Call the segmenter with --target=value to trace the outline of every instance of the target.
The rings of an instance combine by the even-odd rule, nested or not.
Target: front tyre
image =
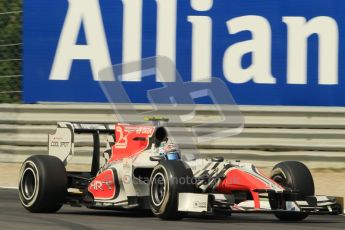
[[[313,196],[315,192],[314,186],[314,182],[311,174],[309,170],[303,163],[295,161],[286,161],[278,164],[273,168],[271,174],[271,178],[276,182],[286,188],[298,191],[297,199],[303,199],[307,196]],[[307,213],[293,212],[291,213],[276,213],[275,215],[279,220],[288,221],[300,221],[306,218],[308,215]]]
[[[178,197],[179,193],[185,193],[194,192],[193,175],[192,170],[186,166],[183,162],[178,160],[176,161],[163,161],[158,164],[153,170],[151,175],[149,189],[150,187],[150,203],[151,209],[154,215],[162,219],[169,220],[174,220],[181,219],[184,215],[180,212],[178,212]]]
[[[62,206],[66,197],[67,191],[67,175],[65,167],[61,161],[56,156],[36,155],[28,158],[23,164],[20,171],[19,191],[19,197],[23,206],[31,212],[38,213],[50,213],[58,211]]]

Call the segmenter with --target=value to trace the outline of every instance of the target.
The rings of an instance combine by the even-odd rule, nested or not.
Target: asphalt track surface
[[[309,216],[306,220],[297,223],[281,222],[275,219],[274,215],[266,214],[234,214],[230,217],[226,218],[195,217],[191,218],[186,218],[180,221],[163,221],[149,214],[145,214],[136,212],[126,212],[91,210],[84,208],[79,208],[64,206],[57,214],[36,214],[30,213],[23,208],[20,203],[17,194],[17,190],[11,189],[0,189],[0,228],[5,230],[12,229],[38,230],[43,229],[82,229],[86,230],[93,229],[114,229],[112,230],[125,229],[132,230],[136,229],[140,230],[149,229],[149,230],[162,229],[166,230],[173,229],[186,229],[190,230],[195,229],[205,229],[209,230],[214,229],[244,229],[248,230],[253,229],[271,229],[280,230],[311,229],[315,230],[320,229],[345,229],[345,216]]]

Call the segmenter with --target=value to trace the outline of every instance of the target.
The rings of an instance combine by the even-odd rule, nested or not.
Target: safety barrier
[[[261,166],[269,166],[279,161],[286,160],[300,160],[306,162],[310,167],[331,168],[345,168],[345,108],[333,107],[318,107],[240,106],[240,110],[244,117],[245,121],[244,129],[239,135],[221,138],[197,144],[201,154],[205,156],[222,155],[229,159],[239,159],[253,162]],[[28,156],[32,154],[47,154],[47,134],[53,133],[58,121],[72,121],[94,123],[113,123],[117,121],[112,108],[106,104],[39,104],[27,105],[0,104],[0,162],[21,162]],[[183,128],[180,123],[171,124],[170,132],[181,137],[191,135],[193,127],[217,118],[218,110],[209,106],[200,105],[195,107],[194,119],[185,123]],[[73,161],[77,163],[86,163],[90,158],[92,146],[92,137],[81,135],[76,138],[76,150],[79,154]],[[182,114],[190,109],[190,106],[180,107],[178,111],[171,106],[162,106],[156,115],[177,114]],[[200,133],[216,132],[228,125],[223,122],[217,122],[211,127],[200,128]],[[123,117],[132,116],[133,108],[127,105],[117,106]],[[147,105],[135,105],[136,112],[147,112],[153,109]],[[182,151],[192,151],[188,143],[179,143]],[[221,107],[225,113],[231,113],[234,107]]]

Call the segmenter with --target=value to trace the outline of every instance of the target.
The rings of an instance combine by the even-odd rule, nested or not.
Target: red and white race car
[[[20,172],[19,195],[22,205],[31,212],[56,212],[65,204],[76,206],[84,205],[90,208],[150,210],[157,216],[163,219],[180,219],[188,213],[215,214],[228,215],[232,213],[244,212],[273,213],[278,219],[296,221],[301,220],[312,214],[339,214],[342,210],[334,197],[314,195],[314,183],[311,173],[304,164],[294,161],[281,162],[274,167],[270,176],[266,176],[251,164],[237,161],[227,161],[222,157],[214,157],[210,159],[199,158],[191,154],[182,154],[175,144],[168,140],[167,130],[163,127],[154,125],[104,124],[88,124],[59,122],[55,134],[49,136],[49,155],[35,155],[28,158],[23,164]],[[76,172],[66,171],[66,167],[74,154],[74,142],[75,134],[88,133],[93,135],[94,146],[91,169],[86,172]],[[107,135],[107,147],[103,154],[106,160],[104,164],[100,165],[100,134]]]

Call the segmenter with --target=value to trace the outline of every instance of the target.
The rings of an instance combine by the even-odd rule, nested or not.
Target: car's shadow
[[[341,223],[345,223],[345,218],[341,216],[325,216],[321,218],[318,216],[312,216],[302,221],[295,222],[287,221],[280,221],[276,219],[273,215],[269,214],[232,214],[234,215],[224,217],[224,216],[193,215],[189,215],[179,221],[189,222],[204,223],[218,223],[216,224],[223,223],[271,223],[298,224],[303,223],[314,224]],[[159,222],[159,218],[157,218],[149,211],[138,211],[122,210],[118,211],[110,210],[95,210],[84,209],[79,211],[73,210],[62,210],[56,214],[66,215],[93,216],[113,217],[134,218],[150,218],[155,219]]]

